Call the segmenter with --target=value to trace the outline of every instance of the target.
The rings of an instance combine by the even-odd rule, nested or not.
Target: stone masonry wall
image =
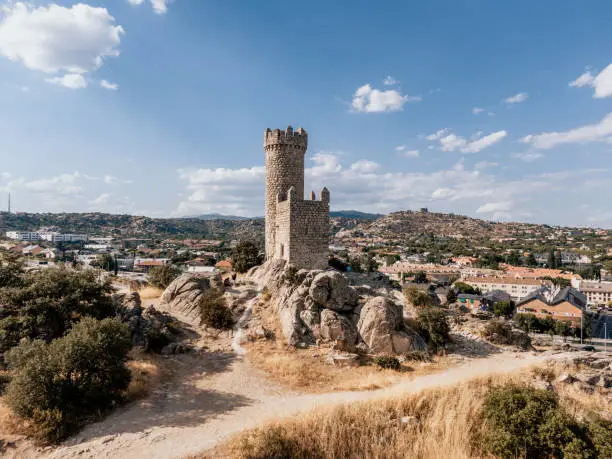
[[[266,222],[265,227],[266,259],[275,258],[276,208],[277,194],[285,195],[291,186],[295,187],[299,198],[303,200],[304,186],[304,157],[307,147],[307,132],[300,128],[294,132],[289,126],[286,131],[266,129],[264,136],[264,150],[266,154]]]
[[[307,133],[301,128],[294,132],[289,126],[286,131],[274,130],[266,130],[264,138],[264,149],[266,153],[266,259],[280,258],[301,268],[312,269],[324,269],[328,266],[329,234],[329,211],[330,193],[325,187],[321,192],[320,200],[316,200],[313,192],[310,200],[304,200],[304,157],[307,146]]]

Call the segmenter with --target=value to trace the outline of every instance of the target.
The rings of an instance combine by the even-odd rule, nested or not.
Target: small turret
[[[310,200],[315,201],[316,199],[316,195],[314,191],[311,191],[310,196]]]
[[[320,197],[321,201],[329,203],[330,201],[330,194],[329,190],[325,187],[321,190]]]
[[[288,191],[287,196],[288,194],[288,200],[291,202],[295,202],[298,198],[297,191],[295,187],[293,186],[291,186]]]

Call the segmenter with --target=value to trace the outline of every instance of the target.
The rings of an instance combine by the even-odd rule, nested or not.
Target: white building
[[[39,233],[41,239],[51,242],[55,243],[62,242],[79,242],[88,240],[88,236],[85,234],[65,234],[53,232],[47,232],[43,233]]]
[[[587,297],[588,305],[592,306],[605,305],[612,301],[612,282],[600,281],[572,280],[572,286],[576,288]]]
[[[16,231],[6,231],[6,237],[13,240],[28,241],[36,241],[40,240],[40,235],[38,232]]]
[[[542,286],[543,281],[531,278],[505,277],[500,277],[484,276],[482,277],[467,277],[463,279],[463,282],[480,289],[483,294],[495,291],[501,291],[510,295],[515,301],[519,301]]]

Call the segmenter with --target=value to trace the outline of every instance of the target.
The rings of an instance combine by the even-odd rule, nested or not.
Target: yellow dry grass
[[[148,395],[165,380],[169,378],[171,373],[169,369],[165,367],[159,356],[152,355],[137,351],[132,351],[131,359],[127,364],[131,372],[132,377],[126,393],[128,400],[136,400],[144,397]]]
[[[330,409],[321,408],[295,418],[275,422],[237,435],[226,444],[216,449],[213,455],[203,455],[199,457],[226,457],[244,459],[275,457],[316,458],[420,458],[424,459],[445,458],[480,458],[489,457],[480,451],[473,440],[482,427],[481,416],[484,398],[490,387],[508,383],[528,384],[534,380],[534,373],[526,372],[475,379],[452,387],[427,390],[419,393],[335,407]],[[597,396],[583,394],[581,402],[571,399],[576,409],[583,411],[598,401]],[[563,404],[567,403],[562,395]]]
[[[163,294],[163,290],[153,286],[145,286],[139,290],[139,294],[141,299],[143,300],[150,299],[155,299],[159,298]]]

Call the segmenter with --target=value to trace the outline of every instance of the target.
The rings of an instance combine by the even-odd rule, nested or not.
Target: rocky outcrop
[[[366,302],[361,311],[357,327],[361,337],[372,353],[403,353],[411,351],[427,351],[427,346],[423,339],[416,333],[403,324],[402,308],[387,298],[381,297],[376,297]]]
[[[187,314],[194,315],[198,313],[198,304],[205,290],[211,288],[211,280],[208,278],[194,276],[189,274],[185,274],[174,280],[165,290],[161,298],[163,302],[167,304],[171,309]]]
[[[377,353],[402,353],[428,350],[425,341],[405,324],[402,307],[385,296],[374,297],[368,300],[361,299],[356,289],[350,286],[347,280],[341,273],[333,271],[314,271],[298,270],[281,260],[271,260],[249,273],[251,279],[267,289],[274,300],[284,336],[289,344],[295,346],[310,345],[320,342],[334,344],[336,349],[352,352],[358,349],[362,352]]]

